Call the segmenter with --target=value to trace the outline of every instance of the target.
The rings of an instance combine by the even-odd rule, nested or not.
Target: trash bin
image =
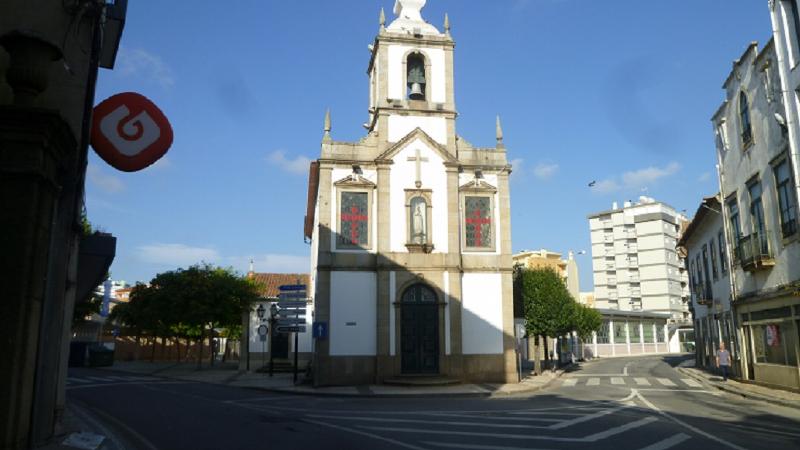
[[[114,349],[113,351],[102,345],[98,344],[89,347],[88,352],[88,365],[91,367],[105,367],[112,366],[114,361]]]

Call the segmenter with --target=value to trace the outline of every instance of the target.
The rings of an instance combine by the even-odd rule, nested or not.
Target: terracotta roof
[[[272,273],[254,273],[253,278],[261,285],[260,294],[265,297],[277,297],[279,292],[279,286],[284,285],[289,285],[300,284],[309,284],[309,274],[294,274]]]

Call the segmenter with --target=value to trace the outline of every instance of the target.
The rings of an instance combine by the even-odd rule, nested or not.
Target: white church
[[[467,382],[517,382],[513,311],[509,176],[511,171],[498,118],[496,147],[478,149],[457,134],[454,89],[454,46],[448,18],[444,17],[443,33],[420,16],[426,0],[397,0],[394,7],[395,19],[388,25],[381,11],[379,32],[370,48],[368,133],[359,142],[340,142],[332,139],[330,114],[326,115],[320,158],[311,165],[305,234],[311,243],[311,274],[309,290],[314,306],[314,322],[327,324],[327,334],[314,342],[313,371],[316,385],[347,385],[390,382],[423,376]]]

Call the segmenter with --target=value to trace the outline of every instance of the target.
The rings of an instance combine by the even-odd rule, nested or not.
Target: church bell
[[[422,90],[422,87],[420,83],[416,82],[413,82],[411,86],[411,91],[409,97],[410,99],[415,100],[424,100],[425,96]]]

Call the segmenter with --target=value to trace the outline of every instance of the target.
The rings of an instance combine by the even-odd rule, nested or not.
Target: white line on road
[[[86,379],[90,380],[103,382],[116,381],[116,380],[111,379],[102,377],[88,376],[87,375]]]
[[[698,382],[696,380],[689,378],[683,378],[685,379],[681,379],[681,381],[691,387],[702,387],[702,385]]]
[[[397,445],[406,448],[414,450],[426,450],[421,447],[416,446],[399,441],[374,434],[349,428],[314,420],[305,419],[306,422],[339,430],[368,437]]]
[[[614,374],[592,373],[584,373],[580,374],[576,373],[573,373],[569,376],[576,377],[618,377],[623,376],[621,377],[625,377],[628,375],[622,374]]]
[[[576,378],[567,378],[566,380],[565,378],[562,384],[564,386],[565,386],[569,387],[574,386],[577,384],[578,379]]]
[[[656,417],[648,416],[637,421],[629,423],[616,427],[585,437],[584,440],[588,442],[593,442],[607,438],[614,435],[622,433],[629,430],[643,426],[658,420]]]
[[[459,443],[436,442],[428,441],[422,443],[426,445],[448,448],[475,450],[546,450],[544,449],[539,449],[528,447],[518,447],[502,446],[492,445],[488,446],[484,445],[474,445]]]
[[[676,384],[670,380],[666,378],[657,378],[655,379],[659,381],[659,383],[665,386],[676,386]]]
[[[67,381],[69,382],[80,383],[90,383],[91,381],[84,379],[71,377],[67,377]]]
[[[610,409],[602,410],[591,414],[560,422],[556,424],[552,425],[546,428],[553,430],[557,430],[569,427],[570,426],[589,421],[614,413],[628,407],[633,405],[624,405],[619,407]]]
[[[684,433],[680,433],[671,437],[655,443],[646,447],[645,447],[640,450],[665,450],[675,446],[691,438],[690,436]]]
[[[625,382],[623,378],[619,377],[612,377],[610,381],[611,381],[611,384],[616,385],[625,385]]]
[[[737,450],[745,450],[744,448],[724,440],[718,437],[697,428],[679,419],[678,419],[666,412],[661,410],[639,393],[636,389],[632,389],[632,394],[636,397],[651,409],[666,417],[674,422],[683,426],[696,433],[718,442],[724,445]]]
[[[649,381],[645,378],[634,378],[634,382],[635,381],[637,385],[644,386],[649,386],[651,385]]]
[[[488,416],[484,414],[443,414],[437,413],[433,414],[418,414],[435,417],[446,417],[469,418],[483,420],[521,421],[526,422],[551,422],[555,423],[561,421],[561,419],[530,417],[520,417],[498,416]]]
[[[638,389],[641,393],[646,391],[651,392],[681,392],[700,393],[712,395],[719,396],[723,395],[719,392],[696,389],[677,389],[655,388],[642,388]]]
[[[490,428],[516,428],[521,429],[538,428],[543,429],[551,427],[535,426],[527,424],[490,424],[482,422],[445,421],[438,421],[413,419],[384,418],[348,416],[314,415],[312,414],[305,416],[317,419],[340,420],[363,421],[369,422],[404,423],[426,424],[434,426],[438,425],[461,426],[487,427]]]
[[[600,381],[600,379],[598,378],[591,378],[586,382],[587,386],[598,386]]]
[[[623,372],[623,376],[628,376],[628,366],[632,363],[627,363],[624,367]]]

